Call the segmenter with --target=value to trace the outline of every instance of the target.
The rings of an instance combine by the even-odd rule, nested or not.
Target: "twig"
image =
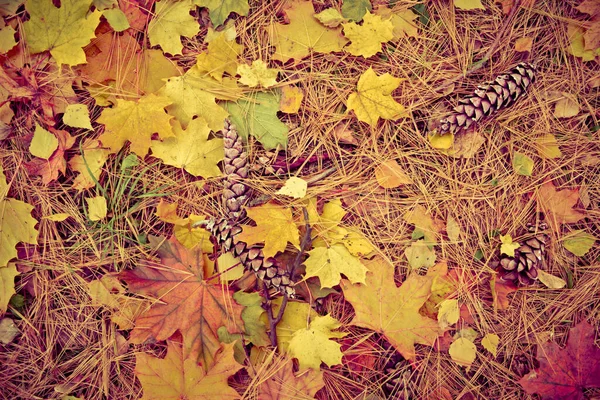
[[[303,214],[305,222],[305,232],[301,242],[300,250],[295,259],[290,272],[290,277],[293,277],[294,272],[296,268],[300,265],[302,261],[302,257],[312,242],[311,237],[312,230],[309,222],[309,218],[308,213],[306,207],[302,207]]]

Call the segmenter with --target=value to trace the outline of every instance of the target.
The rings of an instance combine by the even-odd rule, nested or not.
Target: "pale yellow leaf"
[[[58,147],[58,140],[55,135],[43,128],[38,124],[36,124],[36,128],[32,139],[29,148],[30,153],[35,156],[44,159],[48,159],[54,152]]]
[[[562,157],[562,153],[559,147],[555,136],[551,134],[547,134],[537,138],[535,141],[537,148],[538,153],[542,158],[549,159],[559,158]]]
[[[505,254],[509,256],[510,257],[514,257],[515,253],[515,250],[519,248],[520,244],[517,242],[513,242],[513,240],[510,234],[506,234],[508,235],[500,235],[501,245],[501,254]]]
[[[544,270],[538,269],[538,279],[547,287],[551,289],[560,289],[566,286],[566,282],[562,279],[546,272]]]
[[[438,319],[438,323],[441,329],[444,330],[450,326],[458,322],[460,315],[460,310],[458,304],[458,300],[454,299],[445,299],[439,304]]]
[[[0,30],[0,54],[4,54],[13,48],[17,44],[15,40],[14,36],[16,32],[11,26],[6,26]]]
[[[151,46],[159,45],[165,53],[173,55],[182,54],[183,46],[181,42],[180,36],[190,38],[197,34],[199,30],[199,23],[190,15],[189,11],[194,7],[191,0],[184,0],[180,1],[170,0],[161,0],[156,3],[154,12],[147,29],[149,39]]]
[[[345,275],[352,283],[365,283],[367,269],[361,261],[350,253],[343,244],[335,244],[330,247],[317,247],[309,252],[309,258],[305,261],[306,269],[306,274],[304,280],[314,276],[318,276],[322,287],[332,287],[339,284],[341,279],[341,274]]]
[[[348,19],[344,18],[338,10],[333,8],[328,8],[313,16],[322,24],[327,27],[331,28],[335,28],[344,23],[348,22]]]
[[[63,118],[63,122],[67,125],[72,127],[92,130],[93,128],[90,120],[88,107],[83,104],[73,104],[67,106]]]
[[[448,216],[446,227],[446,231],[450,240],[454,242],[456,242],[460,240],[460,233],[461,233],[459,224],[458,223],[452,216]]]
[[[280,111],[290,114],[297,113],[301,105],[304,95],[303,91],[299,88],[291,85],[285,85],[281,90],[282,96],[280,102]]]
[[[596,240],[594,236],[588,233],[581,230],[578,230],[569,235],[566,239],[565,237],[563,244],[566,249],[575,255],[580,256],[584,256],[593,246]]]
[[[310,324],[308,328],[297,330],[293,335],[288,348],[290,355],[298,359],[300,370],[311,368],[318,371],[322,362],[330,366],[341,364],[343,355],[340,349],[341,345],[329,339],[343,337],[346,333],[336,332],[333,331],[341,326],[341,323],[328,315],[323,316],[317,316]]]
[[[470,367],[474,361],[477,353],[475,344],[471,341],[466,338],[462,337],[456,340],[451,344],[449,349],[449,353],[452,359],[456,363],[461,366]]]
[[[417,241],[412,243],[410,247],[405,250],[405,255],[411,268],[416,269],[423,268],[428,268],[433,266],[437,257],[434,250],[429,248],[423,239]]]
[[[454,0],[454,4],[457,8],[465,10],[485,9],[486,8],[482,5],[481,0]]]
[[[306,195],[308,184],[305,180],[295,177],[291,177],[285,182],[284,186],[277,191],[276,194],[284,195],[289,196],[293,198],[300,199]]]
[[[491,353],[495,358],[497,354],[497,350],[499,343],[499,336],[495,334],[487,334],[482,338],[481,342],[482,346]]]
[[[11,342],[18,335],[20,331],[11,318],[3,318],[0,322],[0,343],[6,345]]]
[[[556,102],[554,110],[554,116],[557,118],[566,118],[573,117],[579,114],[580,108],[579,104],[575,96],[566,93],[562,93],[563,97]]]
[[[70,214],[64,213],[63,213],[52,214],[54,215],[45,216],[44,218],[51,221],[57,222],[61,222],[65,220],[71,216]]]
[[[252,87],[260,86],[264,88],[268,88],[275,85],[277,82],[277,78],[279,70],[268,68],[268,66],[263,60],[254,60],[251,66],[244,64],[237,66],[237,73],[240,77],[239,82],[247,86]]]
[[[97,221],[101,220],[105,218],[107,214],[107,206],[106,199],[102,196],[98,196],[91,198],[85,198],[88,208],[88,216],[91,221]]]
[[[359,25],[353,22],[343,24],[344,30],[344,36],[352,42],[344,49],[349,53],[355,56],[360,56],[368,58],[382,51],[382,44],[392,40],[394,38],[393,31],[394,27],[391,21],[382,19],[379,15],[375,15],[368,12],[364,16],[363,24]]]
[[[376,179],[380,186],[384,188],[395,188],[404,185],[413,183],[412,179],[406,173],[398,163],[396,160],[389,160],[382,163],[377,167],[375,171],[375,175]]]
[[[522,52],[530,52],[532,47],[533,41],[533,39],[529,37],[524,37],[516,40],[515,45],[514,44],[515,51]]]

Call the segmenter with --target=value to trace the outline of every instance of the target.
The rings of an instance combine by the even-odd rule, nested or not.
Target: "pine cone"
[[[533,64],[525,63],[520,63],[508,73],[498,76],[493,82],[481,85],[474,92],[474,94],[460,100],[458,105],[450,115],[444,118],[439,121],[438,134],[443,135],[450,133],[455,134],[459,134],[466,130],[474,123],[479,121],[483,118],[504,107],[508,107],[525,94],[529,86],[534,82],[536,69]]]
[[[502,254],[500,258],[499,264],[502,275],[501,278],[507,281],[512,281],[516,284],[527,285],[533,284],[538,279],[538,270],[542,267],[545,250],[545,244],[549,236],[542,232],[535,233],[537,230],[535,226],[529,226],[529,232],[533,234],[525,240],[525,243],[515,250],[514,257],[512,257]],[[546,224],[540,224],[539,229],[546,229]]]
[[[242,232],[241,224],[245,222],[246,212],[243,206],[249,198],[249,190],[243,181],[248,175],[247,154],[244,149],[242,141],[234,127],[227,121],[223,130],[225,154],[224,167],[226,177],[223,195],[227,216],[217,221],[211,220],[206,227],[215,237],[223,252],[232,251],[235,257],[239,258],[246,269],[255,272],[259,279],[265,282],[268,288],[275,287],[283,294],[294,298],[295,291],[288,271],[280,265],[275,258],[265,258],[262,251],[262,245],[248,246],[245,242],[236,240],[237,235]]]

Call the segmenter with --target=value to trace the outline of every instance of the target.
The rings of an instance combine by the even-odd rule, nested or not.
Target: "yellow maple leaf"
[[[509,234],[505,235],[500,235],[501,245],[501,254],[505,254],[513,258],[515,254],[515,250],[519,248],[520,244],[517,242],[513,242],[512,236]]]
[[[148,35],[151,46],[160,45],[163,51],[172,55],[182,54],[182,50],[183,46],[180,39],[180,36],[191,38],[199,32],[199,23],[188,13],[193,7],[192,0],[186,0],[181,1],[171,0],[161,0],[156,3],[154,16],[151,20],[148,26]]]
[[[54,7],[52,0],[28,0],[25,4],[26,11],[30,14],[30,19],[22,25],[30,53],[37,53],[49,50],[59,66],[64,63],[70,66],[86,63],[86,57],[82,48],[90,43],[91,39],[95,37],[94,32],[99,23],[102,13],[98,11],[88,12],[93,0],[61,0],[59,8]]]
[[[30,153],[35,156],[47,160],[54,152],[58,147],[58,140],[55,135],[43,128],[38,124],[36,124],[36,128],[34,132],[34,135],[31,141],[29,148]]]
[[[380,6],[375,10],[374,14],[379,15],[384,21],[389,20],[393,26],[393,39],[396,40],[406,37],[417,37],[418,33],[418,26],[415,21],[419,16],[410,9],[402,10],[394,10],[384,6]]]
[[[367,123],[372,126],[375,126],[379,118],[391,120],[396,120],[404,115],[405,108],[394,100],[390,94],[399,86],[401,79],[393,77],[388,73],[379,76],[370,68],[362,74],[358,81],[357,92],[351,94],[348,99],[347,105],[348,111],[353,110],[359,120]]]
[[[332,287],[340,283],[342,273],[353,283],[365,283],[365,277],[368,270],[358,258],[350,253],[343,244],[335,244],[329,247],[317,247],[308,252],[309,256],[305,262],[306,268],[306,274],[304,280],[314,276],[319,277],[322,288],[327,287]]]
[[[260,86],[264,88],[268,88],[275,85],[279,70],[277,69],[270,69],[264,61],[260,60],[254,60],[251,66],[244,64],[238,66],[237,73],[240,77],[239,82],[247,86],[252,87]]]
[[[151,144],[151,136],[157,132],[162,139],[173,136],[173,132],[170,123],[171,117],[163,109],[172,103],[170,99],[150,94],[135,101],[118,99],[115,108],[104,109],[97,121],[105,125],[105,131],[99,138],[103,145],[110,148],[111,153],[116,153],[122,148],[126,141],[131,141],[131,151],[141,157],[145,157]]]
[[[393,31],[394,27],[391,21],[382,19],[381,16],[367,12],[364,16],[364,21],[362,26],[353,22],[342,24],[344,29],[344,36],[352,42],[344,49],[349,53],[356,56],[362,56],[366,58],[373,56],[382,50],[382,43],[388,42],[394,38]]]
[[[285,11],[291,23],[286,25],[278,23],[271,25],[269,29],[269,33],[271,44],[277,49],[272,59],[285,62],[291,59],[299,60],[311,54],[311,52],[328,53],[335,51],[340,51],[347,41],[341,34],[341,28],[329,29],[320,24],[314,16],[314,8],[311,1],[298,0],[289,2],[289,8]]]
[[[301,105],[304,95],[303,91],[299,88],[291,85],[287,85],[281,88],[281,92],[282,96],[280,102],[280,111],[291,114],[292,113],[297,113]]]
[[[332,331],[341,326],[341,323],[329,315],[318,316],[312,320],[308,328],[303,328],[293,333],[293,336],[289,344],[288,353],[299,360],[299,368],[302,370],[310,368],[319,372],[321,361],[330,366],[341,364],[343,355],[340,349],[341,345],[329,339],[340,338],[345,336],[345,333]]]
[[[281,320],[279,324],[277,324],[276,331],[278,340],[277,342],[278,350],[282,353],[287,352],[294,333],[295,332],[301,329],[306,329],[310,320],[314,320],[318,315],[311,307],[309,303],[289,302],[285,309]],[[273,312],[276,316],[282,304],[282,298],[280,297],[272,301]],[[268,318],[265,312],[260,316],[260,320],[266,325],[268,325]]]
[[[256,207],[247,208],[247,213],[249,217],[256,222],[257,226],[242,225],[243,230],[236,238],[250,245],[264,242],[263,254],[267,257],[272,257],[278,252],[284,252],[288,241],[298,248],[300,247],[299,236],[299,232],[292,215],[291,209],[283,207],[274,203],[267,203]]]
[[[213,78],[220,82],[225,72],[232,76],[234,76],[238,67],[237,59],[242,52],[242,46],[235,42],[235,28],[233,31],[234,35],[231,35],[230,30],[226,30],[219,32],[215,32],[209,29],[210,35],[210,41],[208,41],[207,51],[197,56],[196,68],[200,71],[208,73]]]
[[[82,190],[94,187],[100,175],[102,167],[106,161],[110,152],[102,147],[97,140],[88,140],[82,145],[83,155],[76,155],[69,161],[69,165],[72,170],[80,173],[75,178],[73,182],[73,189]]]
[[[15,263],[11,263],[6,266],[0,266],[0,315],[6,312],[9,303],[12,296],[16,293],[15,288],[14,278],[19,275]],[[15,252],[15,256],[16,256],[16,249]]]
[[[196,118],[189,123],[187,130],[183,130],[179,122],[175,121],[173,125],[174,136],[166,138],[162,141],[152,141],[151,148],[154,156],[162,159],[165,164],[184,169],[192,175],[207,178],[221,175],[221,171],[217,165],[224,157],[223,143],[223,139],[215,139],[207,140],[211,131],[203,118]]]

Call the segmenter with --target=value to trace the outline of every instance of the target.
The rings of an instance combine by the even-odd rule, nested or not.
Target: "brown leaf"
[[[536,196],[538,204],[548,217],[547,219],[556,231],[560,228],[560,224],[578,222],[586,216],[584,211],[577,210],[575,207],[579,200],[579,189],[566,189],[557,191],[552,182],[547,182],[540,187]]]
[[[529,37],[523,37],[525,38],[520,38],[516,40],[515,45],[515,51],[522,52],[530,52],[532,47],[533,41],[533,39]]]
[[[295,374],[293,371],[293,361],[290,357],[284,364],[279,366],[276,370],[269,369],[260,376],[260,384],[258,388],[258,400],[265,400],[294,399],[309,398],[314,398],[316,392],[320,390],[325,384],[323,380],[323,372],[310,369],[302,374]]]
[[[185,355],[192,354],[198,357],[204,366],[212,365],[213,357],[220,345],[217,333],[218,327],[227,326],[229,333],[241,333],[243,325],[241,314],[243,308],[232,299],[233,292],[227,287],[217,284],[210,284],[204,280],[204,263],[201,250],[197,246],[189,251],[172,236],[168,241],[163,242],[157,251],[162,262],[158,263],[149,261],[140,265],[136,269],[122,272],[120,277],[128,283],[131,292],[159,299],[151,308],[137,318],[130,338],[132,343],[143,343],[149,340],[166,340],[178,330],[183,335]],[[152,236],[151,242],[155,245],[161,242]]]
[[[377,167],[375,171],[375,175],[376,179],[380,186],[384,188],[395,188],[404,185],[413,183],[412,179],[408,175],[401,167],[396,160],[389,160],[382,163]]]
[[[25,164],[26,169],[30,175],[38,175],[42,177],[42,183],[47,184],[59,178],[59,172],[65,175],[67,163],[64,157],[66,150],[70,149],[75,142],[75,138],[73,137],[66,131],[49,128],[49,131],[53,133],[58,139],[58,147],[57,149],[48,160],[36,158]]]
[[[564,349],[554,342],[549,342],[537,351],[540,367],[521,378],[518,382],[528,394],[538,393],[543,399],[566,400],[584,399],[583,388],[600,387],[600,349],[594,344],[595,328],[587,322],[583,321],[571,329],[567,343]]]
[[[494,275],[490,282],[493,300],[493,306],[494,310],[506,310],[509,306],[509,302],[508,295],[517,291],[519,288],[511,282],[501,280],[497,278],[497,275]]]

